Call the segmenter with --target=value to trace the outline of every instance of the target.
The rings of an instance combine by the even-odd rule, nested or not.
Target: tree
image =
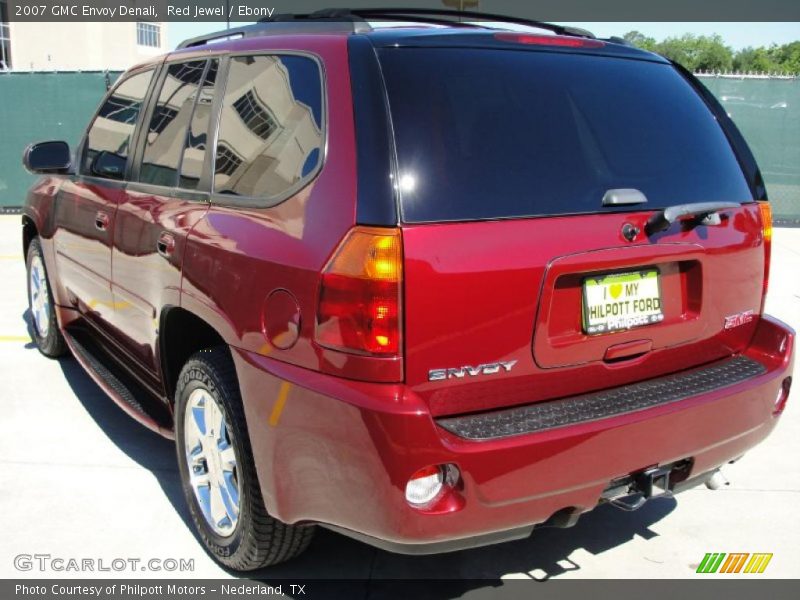
[[[757,48],[747,47],[738,52],[734,59],[734,70],[742,72],[771,72],[781,70],[777,62],[774,61],[768,50],[762,47]]]
[[[800,40],[779,46],[774,44],[768,48],[762,47],[755,48],[749,47],[734,53],[719,35],[705,36],[686,34],[679,37],[670,37],[660,42],[637,31],[630,31],[624,35],[624,39],[637,47],[658,53],[679,63],[691,71],[724,71],[733,70],[745,72],[780,72],[800,75]]]
[[[693,71],[722,71],[731,69],[733,62],[733,52],[723,41],[719,35],[707,36],[698,36],[691,34],[686,34],[677,38],[668,38],[656,46],[656,51]]]
[[[783,73],[800,74],[800,40],[779,46],[774,44],[768,48],[744,48],[735,53],[728,47],[719,35],[699,36],[687,33],[679,37],[670,37],[660,42],[637,31],[629,31],[624,37],[626,41],[639,48],[660,54],[682,65],[691,71],[728,71],[732,70],[744,72],[773,73],[778,72]]]
[[[772,58],[779,70],[790,73],[800,74],[800,41],[796,41],[780,46],[773,46],[769,51]]]
[[[657,44],[656,40],[654,38],[646,36],[638,31],[630,31],[622,37],[629,43],[644,50],[655,51]]]
[[[669,59],[679,63],[687,69],[691,71],[696,70],[696,61],[694,54],[695,36],[691,34],[685,34],[679,38],[668,38],[657,44],[655,51]]]
[[[696,65],[694,69],[704,71],[727,71],[731,69],[733,64],[733,53],[730,47],[726,46],[719,35],[701,36],[695,39],[695,55]]]

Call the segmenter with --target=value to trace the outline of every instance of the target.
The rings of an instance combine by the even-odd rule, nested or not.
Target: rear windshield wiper
[[[680,219],[687,217],[692,217],[696,220],[700,221],[705,220],[709,224],[719,224],[719,219],[718,212],[727,209],[737,208],[741,206],[739,203],[731,202],[706,202],[704,203],[695,203],[675,205],[666,208],[650,217],[645,226],[645,231],[648,235],[668,229],[671,224]]]

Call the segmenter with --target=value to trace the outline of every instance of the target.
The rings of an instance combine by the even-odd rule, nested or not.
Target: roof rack
[[[516,17],[488,13],[442,9],[408,8],[378,8],[374,9],[324,9],[308,14],[278,15],[262,19],[255,24],[225,30],[185,40],[179,45],[178,49],[201,46],[213,41],[238,38],[307,33],[339,32],[346,33],[359,33],[373,31],[368,21],[406,21],[432,24],[447,25],[453,27],[481,27],[478,22],[503,23],[522,25],[547,30],[559,35],[594,38],[594,34],[583,29]]]
[[[478,26],[475,22],[507,23],[527,26],[547,30],[560,35],[567,35],[579,37],[596,38],[593,33],[584,29],[517,17],[474,11],[466,11],[447,9],[409,8],[367,8],[365,9],[326,9],[317,11],[308,15],[297,15],[301,17],[346,21],[378,21],[382,20],[419,22],[451,25]],[[270,18],[263,18],[260,23],[271,22]]]
[[[331,32],[358,33],[373,30],[366,21],[362,19],[357,20],[331,19],[324,17],[315,17],[313,13],[308,15],[276,15],[271,19],[264,21],[260,21],[255,24],[232,28],[184,40],[176,48],[181,49],[201,46],[214,41],[272,35],[287,35],[309,33],[327,33]]]

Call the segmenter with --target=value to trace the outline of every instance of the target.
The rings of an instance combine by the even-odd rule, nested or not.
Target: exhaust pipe
[[[709,478],[705,483],[706,487],[711,490],[718,490],[725,487],[730,485],[730,483],[727,479],[718,468]]]

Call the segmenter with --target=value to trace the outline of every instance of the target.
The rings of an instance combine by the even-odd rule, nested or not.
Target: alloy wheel
[[[50,325],[50,299],[46,275],[41,257],[37,255],[32,258],[31,262],[29,278],[30,278],[30,307],[36,331],[41,338],[45,338],[48,333]]]
[[[232,535],[238,521],[240,505],[240,490],[237,468],[237,459],[229,427],[224,414],[219,405],[209,391],[201,388],[193,391],[189,396],[184,416],[184,436],[186,457],[190,479],[190,484],[202,513],[208,524],[217,535],[224,537]]]

